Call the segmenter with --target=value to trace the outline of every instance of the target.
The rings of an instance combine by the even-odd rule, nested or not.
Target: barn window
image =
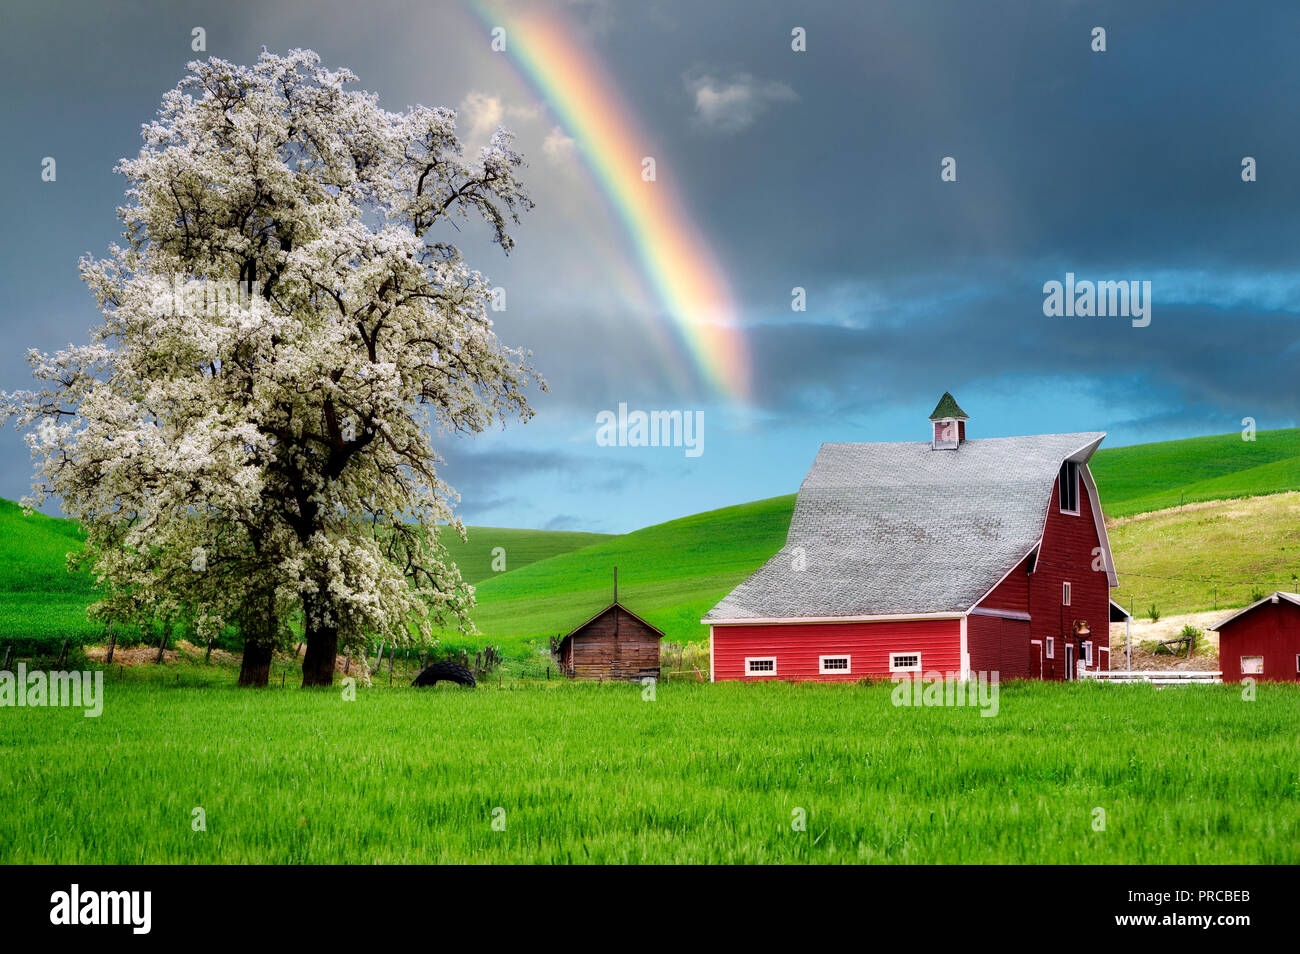
[[[1093,666],[1093,645],[1091,641],[1086,641],[1083,643],[1084,657],[1084,662],[1086,666]]]
[[[1071,582],[1063,582],[1062,597],[1062,605],[1067,606],[1071,605]]]
[[[1065,461],[1061,467],[1058,479],[1059,499],[1059,507],[1062,512],[1077,515],[1079,511],[1079,501],[1078,497],[1079,485],[1079,474],[1077,461]]]
[[[1046,639],[1046,658],[1054,658],[1054,652],[1055,642],[1054,637],[1048,636]]]
[[[1297,654],[1296,659],[1296,668],[1297,674],[1300,674],[1300,654]]]
[[[1242,675],[1263,675],[1263,656],[1243,656],[1240,658],[1241,668]]]
[[[776,675],[776,657],[768,657],[752,658],[748,657],[745,659],[746,671],[746,675]]]
[[[904,653],[890,653],[890,671],[895,672],[919,672],[921,668],[921,656],[919,652],[908,652]]]
[[[822,674],[835,673],[851,673],[851,660],[850,656],[844,655],[839,656],[819,656],[819,671]]]

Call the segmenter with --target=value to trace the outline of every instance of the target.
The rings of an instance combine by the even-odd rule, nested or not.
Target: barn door
[[[1065,676],[1066,680],[1073,680],[1076,678],[1075,665],[1075,656],[1076,650],[1074,645],[1066,641],[1065,650]]]
[[[1038,679],[1043,679],[1043,645],[1041,640],[1035,640],[1030,643],[1029,673],[1031,678]]]

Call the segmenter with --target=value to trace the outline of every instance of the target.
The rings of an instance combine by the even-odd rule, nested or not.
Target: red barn
[[[1100,501],[1087,463],[1105,434],[1083,433],[971,440],[966,435],[967,416],[947,392],[931,416],[931,439],[926,442],[823,444],[800,489],[785,547],[704,616],[711,638],[711,678],[846,681],[910,672],[959,673],[998,672],[1000,678],[1073,679],[1081,668],[1109,670],[1110,589],[1117,583]]]
[[[1244,675],[1263,681],[1300,681],[1300,593],[1276,592],[1211,627],[1219,633],[1219,664],[1224,682],[1240,682]]]

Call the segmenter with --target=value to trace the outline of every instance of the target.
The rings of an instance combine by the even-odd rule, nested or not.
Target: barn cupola
[[[966,439],[966,423],[969,417],[960,407],[949,392],[945,392],[929,418],[932,426],[932,450],[949,449],[956,450]]]

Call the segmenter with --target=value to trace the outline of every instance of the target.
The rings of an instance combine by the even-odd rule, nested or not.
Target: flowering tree
[[[506,228],[532,203],[516,175],[523,161],[500,129],[474,162],[464,160],[453,111],[417,106],[403,113],[382,110],[374,95],[344,88],[356,79],[348,70],[325,71],[314,52],[296,50],[243,67],[216,58],[190,64],[187,79],[165,95],[157,120],[144,127],[141,153],[118,167],[128,180],[124,246],[80,266],[104,316],[89,345],[29,358],[41,388],[7,396],[8,411],[25,427],[38,468],[30,506],[56,494],[88,534],[87,552],[106,594],[93,611],[109,617],[192,617],[202,635],[236,622],[247,640],[242,683],[265,683],[272,648],[295,619],[305,630],[304,686],[332,683],[337,653],[380,637],[399,644],[430,633],[433,622],[467,626],[472,594],[437,540],[437,523],[451,522],[454,492],[438,477],[431,433],[479,432],[495,421],[532,416],[523,390],[537,379],[525,354],[502,346],[486,316],[489,284],[435,231],[454,220],[481,216],[504,251],[514,247]]]

